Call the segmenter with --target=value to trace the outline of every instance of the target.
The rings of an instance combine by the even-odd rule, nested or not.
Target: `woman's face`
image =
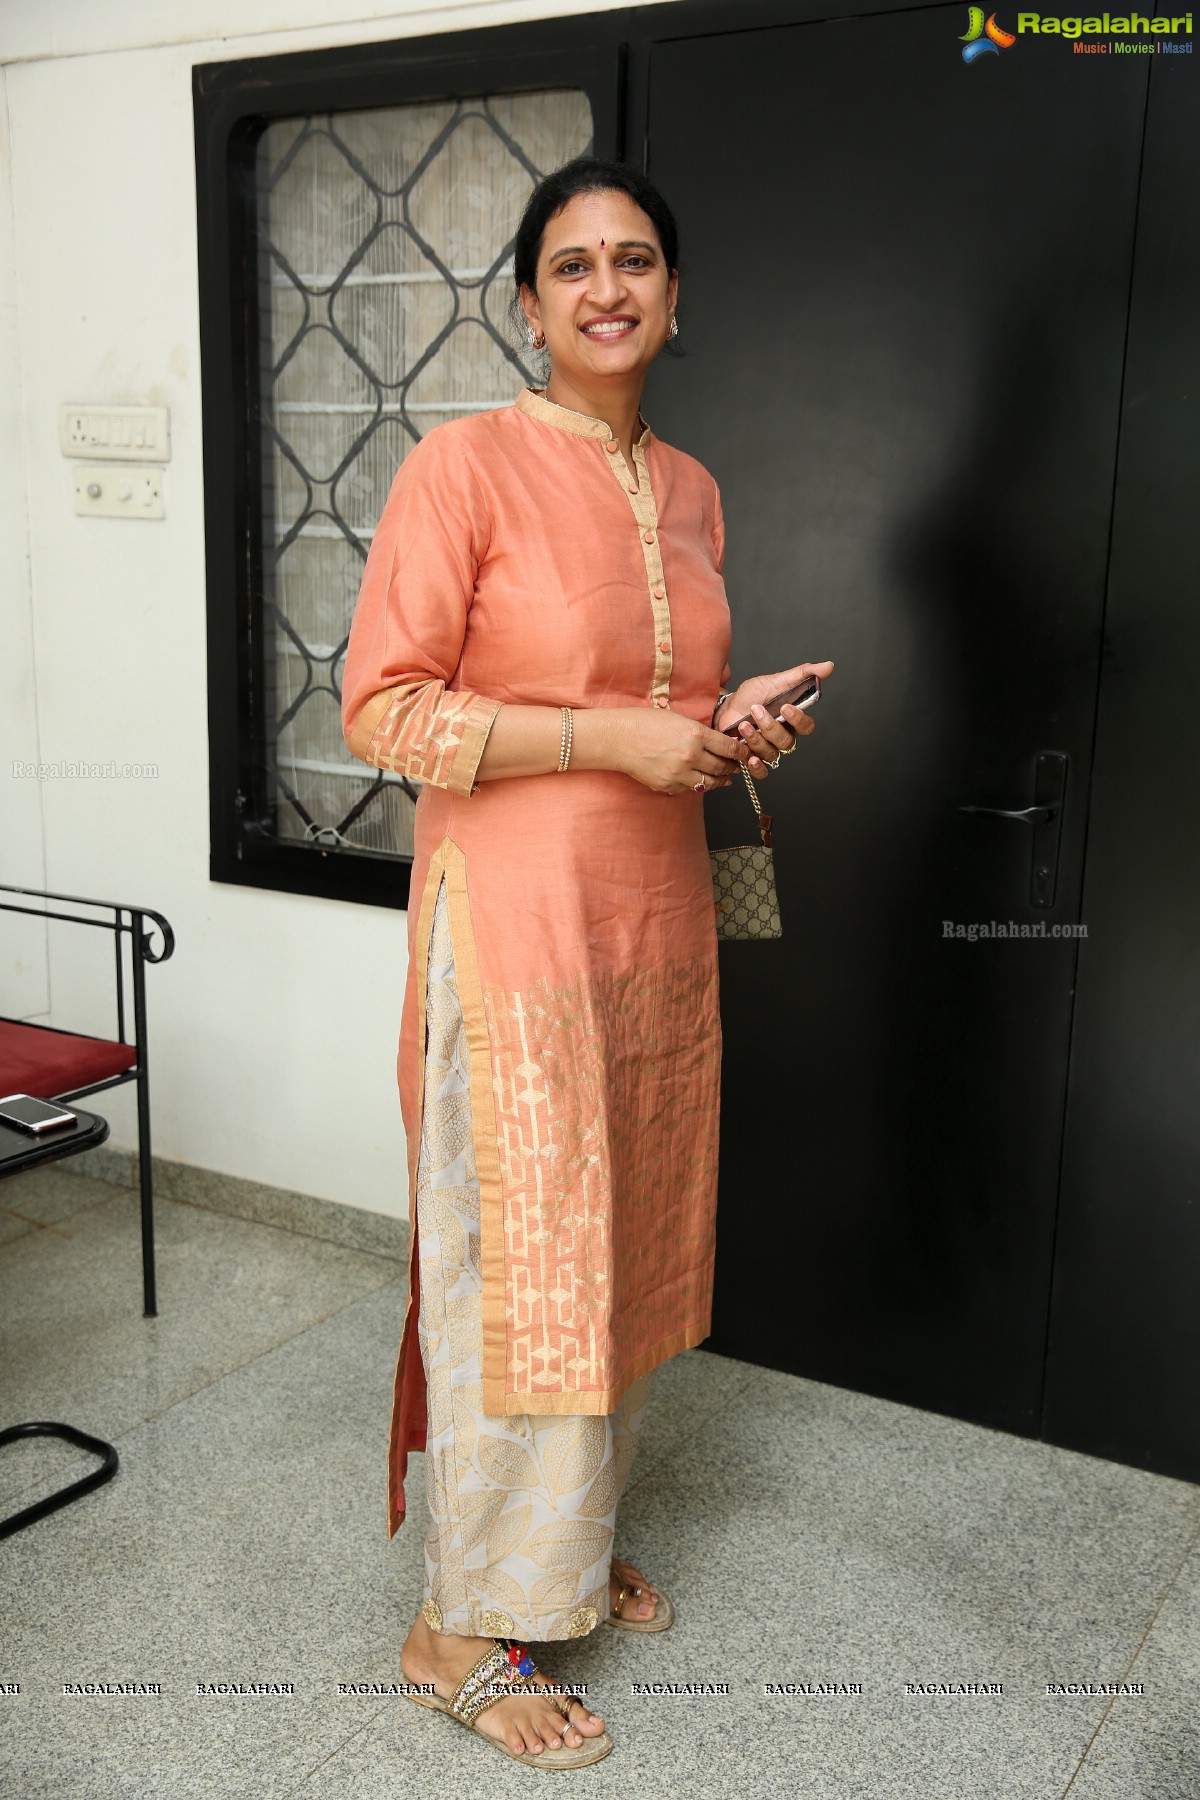
[[[667,269],[655,227],[646,213],[621,189],[579,194],[547,222],[538,259],[536,293],[524,284],[520,295],[527,320],[536,332],[544,332],[555,375],[588,386],[598,379],[629,378],[643,373],[665,344],[677,294],[677,274]]]

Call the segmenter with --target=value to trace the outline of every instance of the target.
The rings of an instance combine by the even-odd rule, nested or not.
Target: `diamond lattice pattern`
[[[365,768],[344,747],[340,722],[340,680],[351,616],[370,540],[396,469],[424,432],[440,422],[511,401],[521,384],[536,381],[508,324],[513,240],[522,206],[540,176],[592,147],[592,119],[587,96],[573,89],[276,120],[261,138],[258,158],[264,619],[268,681],[266,737],[276,830],[282,838],[411,858],[416,782]]]

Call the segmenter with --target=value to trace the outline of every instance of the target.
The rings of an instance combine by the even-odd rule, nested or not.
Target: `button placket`
[[[673,664],[673,649],[671,620],[659,539],[657,508],[643,452],[636,445],[633,452],[635,468],[630,470],[617,444],[610,440],[605,443],[609,464],[627,494],[639,532],[655,634],[655,662],[651,701],[660,708],[669,705],[669,687]],[[637,475],[636,486],[629,477]]]

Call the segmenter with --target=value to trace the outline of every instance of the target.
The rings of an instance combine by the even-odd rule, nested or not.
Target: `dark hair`
[[[549,174],[535,187],[523,211],[514,242],[514,295],[510,310],[513,325],[518,331],[525,325],[519,290],[524,283],[536,292],[537,265],[547,225],[573,198],[584,193],[614,190],[624,192],[645,212],[654,225],[669,273],[678,268],[678,229],[675,217],[657,188],[639,171],[626,164],[590,156],[578,156]]]
[[[548,175],[537,185],[524,208],[514,243],[514,280],[518,291],[523,283],[535,291],[537,265],[547,224],[572,199],[583,193],[613,190],[623,191],[644,211],[654,224],[669,272],[678,267],[678,230],[675,218],[665,200],[645,175],[625,164],[588,156],[576,157]]]

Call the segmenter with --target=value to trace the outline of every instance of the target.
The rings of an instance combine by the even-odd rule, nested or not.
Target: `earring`
[[[669,330],[667,336],[668,341],[675,339],[678,335],[678,324],[675,316],[673,313],[670,323]]]
[[[536,350],[540,350],[545,348],[546,341],[544,333],[536,333],[532,326],[527,326],[528,339],[532,348]]]

